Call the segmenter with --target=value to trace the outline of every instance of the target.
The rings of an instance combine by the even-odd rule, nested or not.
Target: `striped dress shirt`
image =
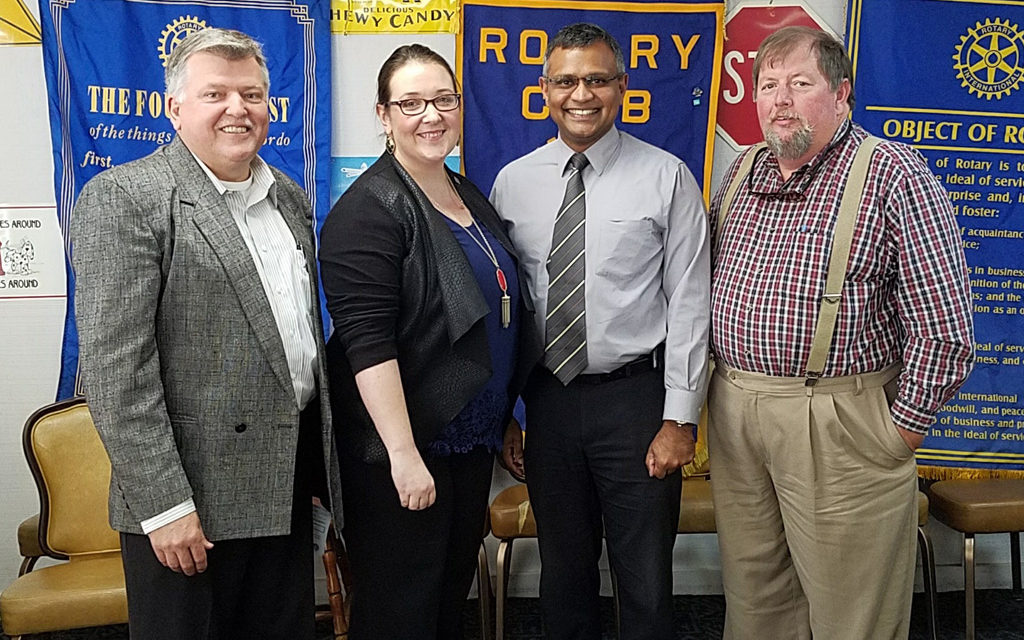
[[[613,127],[584,152],[590,164],[581,171],[586,190],[585,283],[587,374],[607,373],[665,344],[665,397],[663,419],[697,423],[705,395],[707,380],[710,251],[705,209],[699,186],[685,164],[678,158]],[[534,299],[538,334],[544,336],[549,280],[546,264],[550,252],[555,219],[571,172],[567,165],[574,152],[560,138],[504,166],[496,178],[490,199],[506,224],[524,269],[526,287]]]

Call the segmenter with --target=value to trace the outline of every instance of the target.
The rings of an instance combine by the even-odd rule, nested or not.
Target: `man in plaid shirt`
[[[716,366],[709,393],[711,470],[727,603],[725,638],[874,639],[907,637],[914,577],[917,490],[914,454],[942,405],[954,395],[971,370],[973,352],[969,281],[956,221],[947,195],[918,152],[904,145],[884,141],[871,154],[859,202],[832,340],[818,338],[826,356],[817,371],[809,367],[843,193],[857,152],[869,134],[848,119],[854,101],[850,60],[840,43],[823,31],[787,26],[761,44],[754,65],[755,100],[767,146],[750,148],[732,167],[710,209],[716,240],[712,293],[712,345]],[[723,199],[732,184],[734,196],[719,225]],[[739,167],[747,154],[756,154],[748,172]]]

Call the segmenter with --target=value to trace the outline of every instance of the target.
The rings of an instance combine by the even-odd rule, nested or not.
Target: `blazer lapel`
[[[279,381],[287,389],[292,389],[285,351],[271,307],[251,255],[223,197],[217,191],[209,178],[183,143],[177,137],[167,148],[169,164],[177,176],[180,206],[193,208],[192,220],[218,257],[234,289],[246,318]]]
[[[490,311],[464,253],[448,227],[440,217],[432,212],[432,206],[418,186],[399,163],[391,157],[394,168],[411,193],[415,201],[418,215],[424,220],[429,238],[429,250],[433,253],[438,270],[439,281],[449,334],[450,343],[453,344],[468,332],[473,325]]]

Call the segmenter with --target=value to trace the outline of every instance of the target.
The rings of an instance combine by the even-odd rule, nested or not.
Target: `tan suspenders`
[[[852,239],[872,153],[882,139],[870,136],[859,147],[844,189],[834,233],[824,293],[821,300],[812,346],[806,365],[806,386],[814,386],[824,369],[834,334],[852,243]],[[765,143],[759,143],[745,155],[732,182],[728,186],[722,201],[716,229],[716,242],[721,236],[725,221],[739,188],[747,177],[758,153]]]

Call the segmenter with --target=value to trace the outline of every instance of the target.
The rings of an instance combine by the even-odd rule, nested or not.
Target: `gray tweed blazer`
[[[185,145],[178,138],[144,158],[102,172],[85,185],[75,207],[70,227],[76,284],[75,303],[80,342],[80,375],[93,418],[111,460],[110,523],[116,530],[141,534],[140,522],[193,497],[206,537],[212,541],[285,534],[290,528],[299,416],[283,345],[256,267],[224,200]],[[321,325],[311,212],[307,197],[297,184],[275,169],[278,207],[306,257],[316,326]],[[323,449],[334,513],[341,514],[337,459],[332,433],[322,333],[317,330]]]

